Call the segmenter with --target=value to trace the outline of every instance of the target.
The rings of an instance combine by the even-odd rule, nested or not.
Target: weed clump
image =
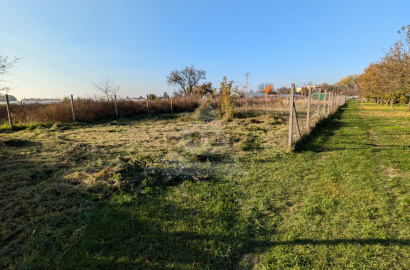
[[[213,110],[210,105],[209,101],[202,103],[193,113],[190,120],[195,121],[208,122],[216,120],[216,116]]]

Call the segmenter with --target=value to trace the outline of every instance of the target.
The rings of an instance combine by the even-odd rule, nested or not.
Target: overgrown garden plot
[[[1,208],[3,268],[118,269],[206,269],[361,268],[409,268],[410,255],[409,172],[410,118],[404,107],[393,111],[381,109],[372,105],[351,102],[315,129],[312,135],[297,145],[296,153],[286,153],[286,117],[280,114],[267,114],[257,111],[252,114],[238,114],[233,122],[204,121],[189,115],[168,115],[144,117],[92,124],[59,124],[38,126],[11,133],[2,133],[1,160]]]

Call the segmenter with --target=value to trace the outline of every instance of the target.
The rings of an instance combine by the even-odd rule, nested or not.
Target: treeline
[[[392,107],[397,102],[408,104],[409,110],[410,111],[410,36],[410,24],[406,27],[402,27],[399,32],[400,40],[393,44],[381,59],[378,61],[371,63],[358,78],[358,88],[360,96],[365,98],[372,99],[378,104],[388,104]]]

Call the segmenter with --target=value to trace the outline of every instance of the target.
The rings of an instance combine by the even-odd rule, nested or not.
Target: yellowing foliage
[[[273,85],[269,85],[264,91],[265,93],[264,97],[266,97],[269,93],[273,91]]]

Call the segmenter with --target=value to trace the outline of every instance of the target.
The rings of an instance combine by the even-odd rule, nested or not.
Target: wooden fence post
[[[190,109],[192,112],[192,93],[190,93]]]
[[[12,120],[11,111],[10,107],[8,94],[5,95],[6,99],[6,101],[7,113],[10,127],[11,131],[13,128],[13,124]]]
[[[116,95],[114,95],[115,107],[115,112],[117,119],[118,117],[118,111],[117,102]]]
[[[147,95],[147,112],[149,115],[149,98],[148,97],[150,96]]]
[[[327,97],[327,90],[325,90],[325,94],[323,95],[325,95],[324,99],[323,114],[326,115],[326,111]]]
[[[308,97],[307,114],[306,127],[307,133],[310,133],[310,114],[311,98],[311,88],[309,88]]]
[[[73,119],[73,121],[76,121],[75,111],[74,104],[73,95],[71,95],[71,104]]]
[[[292,150],[292,146],[293,128],[293,106],[294,96],[295,86],[294,82],[291,86],[291,92],[289,98],[289,125],[288,144],[288,151],[291,152]]]
[[[173,113],[173,99],[172,95],[170,101],[171,109],[171,113]]]
[[[246,95],[245,99],[246,101],[245,106],[246,108],[246,112],[248,112],[248,98]]]

